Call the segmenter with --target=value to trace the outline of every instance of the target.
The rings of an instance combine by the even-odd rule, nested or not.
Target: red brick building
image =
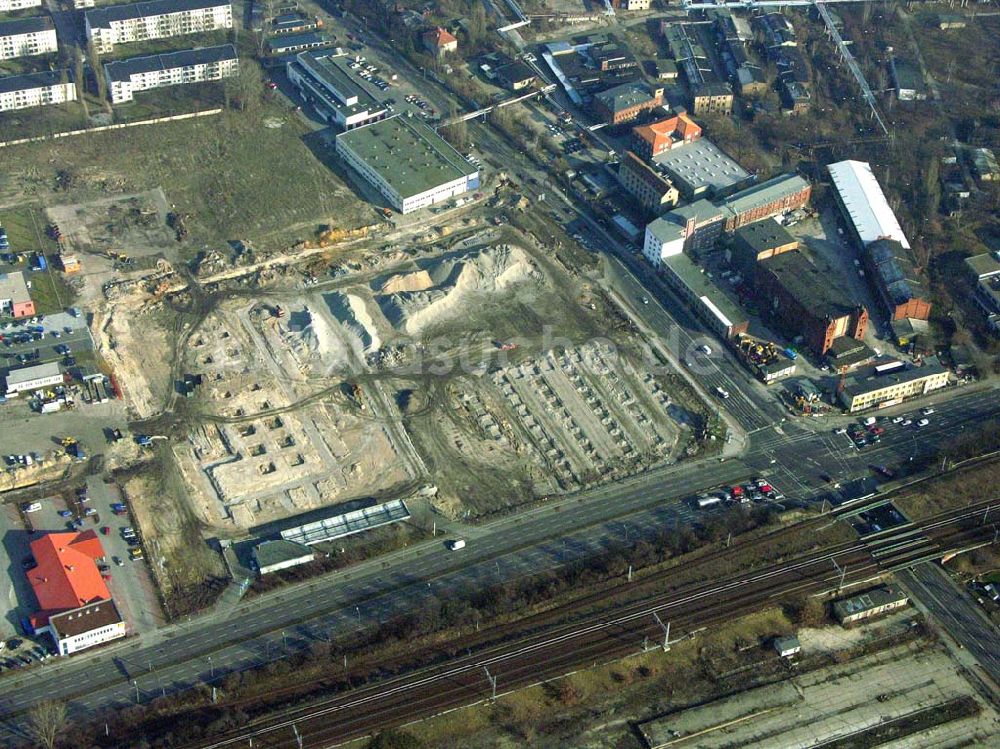
[[[688,115],[683,113],[676,116],[649,124],[635,127],[632,132],[636,153],[649,160],[677,146],[692,142],[702,138],[702,129]]]
[[[593,107],[598,117],[608,124],[616,125],[637,119],[643,113],[655,109],[663,104],[663,88],[650,88],[639,83],[632,82],[619,85],[595,95],[593,101]]]
[[[733,195],[725,202],[728,212],[724,231],[731,232],[745,225],[803,207],[808,204],[811,194],[811,184],[797,175],[784,174],[741,191]]]

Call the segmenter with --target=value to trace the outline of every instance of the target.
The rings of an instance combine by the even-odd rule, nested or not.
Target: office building
[[[722,234],[725,215],[722,209],[706,200],[699,200],[672,210],[650,223],[646,228],[643,250],[644,255],[654,267],[658,267],[663,259],[674,256],[686,251],[696,255],[703,250],[711,248]]]
[[[84,12],[84,20],[87,39],[99,54],[110,53],[118,44],[159,39],[233,28],[232,7],[228,0],[152,0],[130,4],[100,7]]]
[[[336,137],[336,153],[353,169],[382,194],[395,209],[405,214],[479,188],[479,171],[432,129],[412,117],[398,115],[341,133]]]
[[[748,327],[748,320],[737,305],[726,296],[687,255],[682,253],[667,257],[662,260],[659,267],[666,281],[713,332],[726,340],[746,332]]]
[[[104,67],[108,90],[112,103],[117,104],[132,101],[135,92],[164,87],[198,82],[219,80],[237,75],[239,63],[234,45],[221,45],[210,47],[134,58],[106,63]]]
[[[385,104],[368,91],[349,67],[349,57],[324,50],[300,53],[287,66],[288,79],[295,85],[304,98],[311,100],[318,112],[328,121],[342,130],[349,130],[384,119],[388,116],[389,111]]]
[[[742,226],[804,207],[808,204],[811,194],[811,185],[800,176],[792,174],[784,174],[758,184],[750,186],[732,195],[723,202],[728,212],[724,231],[732,232]]]
[[[785,228],[772,218],[748,224],[736,230],[729,247],[730,261],[736,271],[748,282],[753,282],[757,272],[758,263],[780,254],[798,249],[800,243]]]
[[[35,307],[30,295],[28,286],[22,271],[14,271],[9,273],[0,273],[0,314],[18,318],[30,317],[35,315]]]
[[[36,56],[54,53],[57,51],[57,40],[55,28],[51,18],[47,16],[39,16],[0,21],[0,61],[23,57]]]
[[[46,363],[8,370],[5,382],[5,393],[6,397],[16,396],[20,393],[63,384],[65,379],[58,362],[48,362]]]
[[[921,366],[914,366],[881,374],[877,372],[853,375],[847,378],[839,393],[839,399],[846,410],[851,413],[894,406],[909,398],[923,396],[948,384],[949,372],[939,362],[936,357],[927,357]]]
[[[687,114],[682,113],[673,117],[648,124],[635,127],[632,131],[634,147],[637,154],[646,159],[651,160],[676,147],[693,142],[701,138],[702,130]]]
[[[645,209],[658,215],[666,209],[677,205],[680,193],[667,176],[640,159],[630,151],[625,154],[619,168],[619,178],[626,190],[635,197],[638,203]]]
[[[980,308],[989,327],[995,334],[1000,333],[1000,252],[991,252],[967,258],[965,262],[966,268],[975,289],[973,299]]]
[[[0,13],[23,10],[30,8],[34,8],[43,6],[41,0],[0,0]]]

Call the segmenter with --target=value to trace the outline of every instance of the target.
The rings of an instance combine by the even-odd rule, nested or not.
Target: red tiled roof
[[[444,28],[439,27],[434,30],[428,31],[424,36],[425,42],[433,45],[439,48],[448,44],[457,43],[457,38]]]
[[[650,145],[653,151],[657,151],[664,142],[672,140],[676,132],[677,140],[683,140],[689,137],[695,139],[701,136],[701,128],[686,114],[682,113],[674,117],[633,128],[634,134]]]
[[[39,611],[32,616],[32,621],[38,626],[44,626],[50,616],[59,612],[77,608],[92,602],[111,599],[111,595],[96,565],[96,560],[105,555],[98,536],[92,529],[85,532],[49,533],[31,543],[31,551],[38,566],[28,571],[27,576],[39,605]]]

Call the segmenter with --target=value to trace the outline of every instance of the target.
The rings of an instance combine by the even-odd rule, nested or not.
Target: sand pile
[[[539,275],[529,256],[521,248],[502,245],[439,259],[423,270],[391,277],[379,289],[376,299],[383,313],[393,326],[411,335],[417,335],[429,326],[442,322],[469,309],[476,295],[506,291],[516,284],[537,279]]]
[[[375,323],[362,298],[355,295],[335,292],[323,295],[329,311],[340,324],[342,336],[345,344],[361,358],[381,348],[381,340]]]

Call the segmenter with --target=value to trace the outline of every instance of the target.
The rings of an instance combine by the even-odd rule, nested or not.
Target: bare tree
[[[227,97],[243,112],[250,116],[259,114],[262,104],[264,87],[262,73],[258,63],[244,57],[239,63],[239,70],[236,76],[226,79]]]
[[[96,81],[98,95],[102,101],[102,105],[106,113],[111,114],[111,104],[108,98],[107,83],[102,71],[99,55],[96,48],[92,42],[88,42],[87,49],[87,55],[88,61]]]
[[[64,703],[53,701],[44,701],[37,704],[30,709],[28,715],[28,731],[32,739],[46,749],[53,749],[66,723],[66,707]]]
[[[82,55],[74,48],[73,58],[74,80],[77,93],[77,98],[80,103],[85,123],[89,119],[89,108],[86,99],[85,72]]]

